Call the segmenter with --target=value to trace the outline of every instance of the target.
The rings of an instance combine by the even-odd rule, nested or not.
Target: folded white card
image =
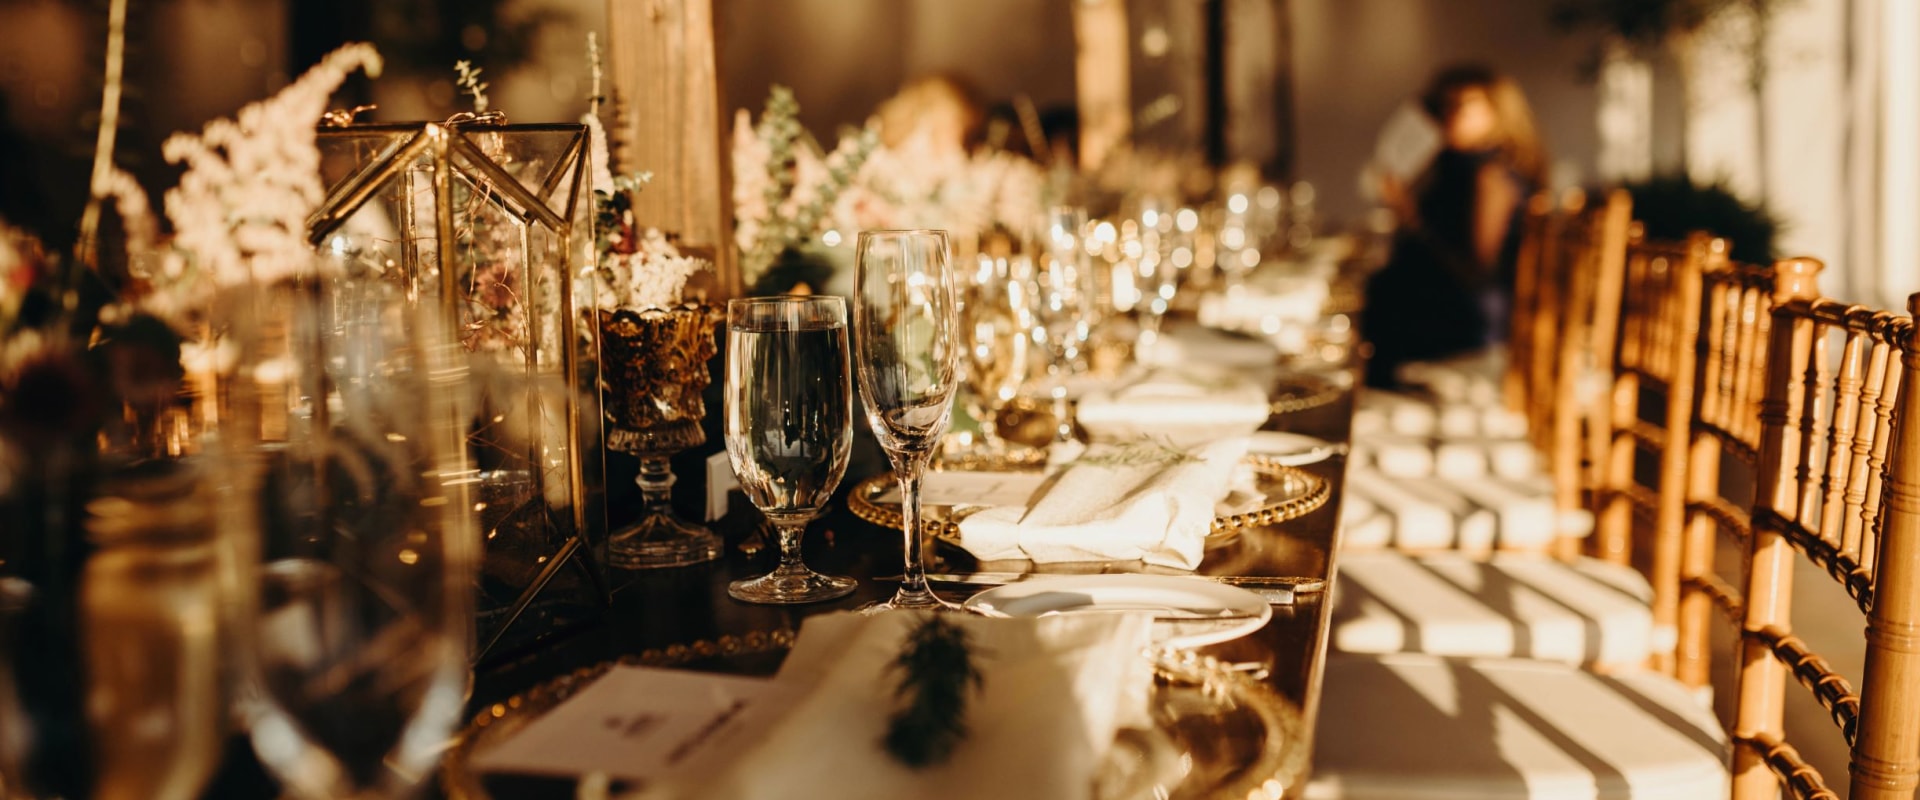
[[[760,714],[774,713],[791,703],[791,694],[765,679],[618,665],[596,681],[504,741],[474,754],[472,765],[480,771],[576,776],[600,773],[627,780],[646,781],[667,779],[704,759],[702,754],[734,745]]]

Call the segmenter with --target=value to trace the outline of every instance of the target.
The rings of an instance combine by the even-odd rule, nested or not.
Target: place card
[[[570,776],[603,775],[629,781],[651,781],[671,777],[747,739],[757,727],[752,721],[783,711],[794,698],[768,679],[616,665],[609,672],[503,742],[475,754],[472,763],[478,771]]]
[[[728,514],[730,493],[740,487],[727,452],[723,450],[710,456],[706,464],[707,489],[706,520],[712,522]]]

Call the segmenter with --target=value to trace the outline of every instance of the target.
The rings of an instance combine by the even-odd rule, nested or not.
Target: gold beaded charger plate
[[[1300,412],[1324,406],[1332,403],[1352,389],[1344,382],[1326,374],[1305,371],[1287,374],[1279,378],[1276,383],[1269,391],[1271,413],[1276,416]]]
[[[1103,800],[1147,800],[1155,798],[1279,798],[1304,782],[1308,766],[1305,720],[1300,708],[1262,681],[1210,657],[1183,650],[1155,650],[1146,656],[1154,663],[1155,679],[1148,701],[1155,728],[1122,730],[1094,782],[1094,797]],[[452,744],[440,770],[443,788],[451,800],[573,800],[579,787],[572,779],[476,773],[469,765],[473,754],[510,737],[618,665],[697,669],[735,674],[766,675],[775,671],[796,638],[792,631],[772,631],[650,650],[563,674],[480,711]]]
[[[1209,538],[1226,537],[1243,529],[1273,525],[1299,518],[1323,506],[1330,495],[1330,486],[1324,479],[1303,470],[1258,455],[1249,455],[1245,460],[1253,472],[1255,489],[1261,496],[1258,506],[1250,510],[1216,517],[1211,524]],[[851,511],[861,519],[884,528],[897,529],[903,524],[897,500],[884,499],[896,486],[891,473],[882,473],[861,481],[849,493],[847,502]],[[923,509],[923,529],[938,540],[951,544],[958,543],[960,536],[959,521],[965,512],[958,506],[924,504]],[[983,468],[987,466],[976,462],[968,466]]]

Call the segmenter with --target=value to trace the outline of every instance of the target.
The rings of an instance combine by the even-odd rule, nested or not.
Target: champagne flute
[[[892,599],[872,609],[959,609],[933,595],[926,582],[919,485],[931,455],[948,427],[963,343],[957,333],[955,283],[950,269],[948,236],[943,230],[862,231],[856,244],[856,292],[853,303],[856,368],[871,427],[892,464],[901,488],[905,562],[903,582]]]
[[[1082,350],[1090,335],[1094,310],[1094,281],[1090,255],[1081,242],[1087,226],[1084,209],[1057,206],[1045,213],[1035,234],[1034,302],[1032,336],[1045,350],[1056,429],[1055,444],[1072,441],[1074,424],[1068,399],[1068,381],[1082,359]]]
[[[1138,216],[1140,243],[1134,278],[1139,286],[1139,330],[1136,340],[1136,360],[1148,364],[1154,363],[1165,315],[1170,309],[1177,292],[1181,270],[1191,263],[1193,253],[1190,244],[1183,244],[1181,227],[1178,222],[1185,210],[1174,211],[1174,204],[1163,198],[1149,196],[1141,200]]]
[[[769,604],[815,602],[841,597],[854,591],[856,580],[817,574],[802,564],[800,541],[806,525],[819,515],[842,479],[850,457],[852,430],[846,306],[839,297],[785,297],[731,300],[728,304],[727,367],[725,382],[725,441],[730,461],[747,495],[778,530],[780,564],[771,574],[731,583],[727,593],[738,600]]]
[[[465,362],[437,316],[407,304],[397,287],[371,282],[273,285],[240,306],[233,329],[241,340],[234,421],[221,435],[236,464],[240,495],[258,500],[249,515],[261,561],[245,626],[251,633],[247,686],[241,707],[259,760],[297,798],[391,798],[407,794],[429,773],[461,718],[467,684],[478,544],[465,448]]]
[[[1001,411],[1016,397],[1028,369],[1031,323],[1024,285],[1015,272],[1013,259],[982,254],[966,287],[965,302],[960,305],[961,330],[967,354],[966,384],[968,391],[968,411],[979,423],[984,448],[990,453],[1004,453],[1006,443],[998,436],[997,421]]]

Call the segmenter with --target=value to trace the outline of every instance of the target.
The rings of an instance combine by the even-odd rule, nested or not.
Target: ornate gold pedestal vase
[[[609,536],[609,564],[632,569],[689,565],[716,559],[723,548],[720,538],[704,527],[680,518],[671,508],[670,491],[675,481],[669,462],[671,455],[706,442],[701,422],[705,412],[702,393],[711,381],[706,364],[717,352],[713,329],[718,319],[712,309],[693,305],[669,309],[597,311],[602,351],[603,401],[608,424],[607,448],[635,455],[639,460],[638,483],[645,503],[638,520]]]

